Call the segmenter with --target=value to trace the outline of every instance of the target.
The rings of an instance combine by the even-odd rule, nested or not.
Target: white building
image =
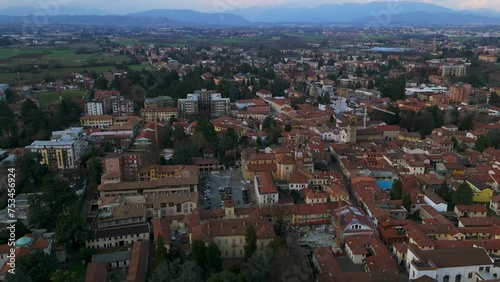
[[[424,200],[426,204],[434,208],[436,211],[441,212],[446,212],[447,210],[447,202],[445,201],[438,195],[434,192],[428,189],[424,190]]]
[[[102,115],[106,114],[105,111],[106,108],[103,101],[101,100],[93,100],[85,103],[85,115]]]
[[[26,147],[26,148],[31,150],[31,152],[37,152],[41,154],[43,163],[47,164],[49,167],[59,169],[77,169],[80,159],[80,158],[84,151],[87,144],[84,139],[83,127],[73,127],[62,131],[58,131],[52,132],[51,140],[40,140],[34,141],[31,145]]]
[[[454,281],[467,282],[473,282],[478,281],[478,275],[481,273],[491,274],[494,266],[494,261],[483,248],[456,248],[437,250],[422,250],[411,244],[408,249],[407,258],[407,266],[410,280],[418,279],[422,277],[427,276],[438,281],[450,282]]]
[[[254,179],[254,185],[256,197],[257,201],[259,205],[265,205],[274,204],[278,203],[279,196],[278,190],[274,182],[273,176],[272,176],[271,172],[265,171],[267,172],[259,172],[255,174]]]
[[[210,94],[210,107],[212,119],[213,118],[225,116],[229,116],[230,114],[230,99],[228,98],[223,98],[220,93]]]

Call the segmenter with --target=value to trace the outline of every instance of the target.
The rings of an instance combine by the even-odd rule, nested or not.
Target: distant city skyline
[[[90,0],[0,0],[0,7],[4,8],[24,6],[39,8],[43,10],[51,11],[51,14],[57,14],[58,9],[57,5],[72,7],[82,7],[91,10],[101,10],[108,13],[120,14],[124,14],[144,11],[152,9],[190,9],[202,12],[221,12],[252,7],[260,7],[284,5],[299,6],[308,6],[321,4],[360,3],[375,2],[371,0],[355,0],[351,1],[341,0],[275,0],[271,1],[267,0],[195,0],[189,1],[167,0],[151,0],[142,2],[110,0],[106,1]],[[496,0],[464,0],[460,1],[452,0],[415,0],[411,2],[420,2],[434,4],[456,10],[465,10],[488,9],[500,11],[500,1]],[[402,1],[391,1],[394,2],[404,2]]]

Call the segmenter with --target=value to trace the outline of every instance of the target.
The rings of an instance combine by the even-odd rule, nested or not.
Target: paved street
[[[210,185],[211,197],[210,195],[211,203],[211,209],[216,210],[221,208],[221,197],[218,188],[228,185],[231,186],[232,194],[232,199],[234,203],[236,208],[241,208],[245,207],[242,196],[242,191],[241,187],[243,186],[250,187],[242,180],[241,171],[237,170],[235,171],[225,171],[209,175],[210,179]]]

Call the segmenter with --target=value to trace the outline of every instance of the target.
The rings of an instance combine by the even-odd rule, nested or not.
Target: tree
[[[469,205],[473,203],[473,192],[469,185],[465,182],[463,182],[463,183],[459,185],[457,189],[453,192],[452,198],[452,202],[454,206],[459,205]]]
[[[469,130],[471,130],[473,127],[473,114],[469,114],[459,123],[459,127],[458,125],[460,131]]]
[[[172,137],[174,142],[179,141],[181,141],[186,137],[184,127],[180,124],[176,124],[172,132]]]
[[[32,281],[41,282],[50,282],[51,274],[57,269],[57,260],[52,256],[47,254],[42,250],[37,250],[29,254],[18,258],[16,272],[19,271],[25,273]]]
[[[208,280],[208,282],[243,282],[242,278],[238,275],[230,271],[226,270],[224,271],[219,273],[215,273],[210,276]]]
[[[358,78],[363,76],[363,72],[362,68],[358,66],[355,71],[356,78],[357,76]]]
[[[393,183],[390,193],[391,199],[395,200],[402,199],[403,196],[402,183],[399,179],[396,179]]]
[[[216,244],[212,241],[212,243],[211,241],[206,249],[205,265],[208,273],[217,273],[223,270],[223,260],[221,256],[221,252]]]
[[[42,183],[43,178],[49,171],[47,165],[41,163],[42,157],[40,153],[29,152],[21,156],[16,159],[16,164],[17,170],[20,174],[20,179],[18,187],[24,187],[31,183],[36,187]]]
[[[170,263],[164,262],[157,267],[152,274],[148,282],[202,282],[202,271],[200,267],[193,261],[186,261],[182,264],[179,258]]]
[[[121,82],[119,78],[117,77],[115,77],[111,82],[109,86],[112,90],[113,89],[120,91],[121,87]]]
[[[497,149],[500,149],[500,129],[493,129],[495,130],[490,130],[487,135],[489,141],[491,146]]]
[[[254,254],[257,249],[257,238],[255,229],[253,225],[249,225],[246,229],[245,238],[245,244],[244,248],[245,252],[245,258],[249,258]]]
[[[409,212],[411,212],[412,202],[411,197],[410,195],[405,193],[403,196],[402,201],[403,199],[402,203],[403,207]]]
[[[6,89],[4,93],[5,94],[5,98],[7,101],[11,101],[14,97],[14,94],[12,90],[10,89]]]
[[[490,147],[490,141],[487,136],[482,135],[480,136],[479,136],[475,143],[475,149],[478,151],[483,152],[484,150],[485,149]]]
[[[374,84],[373,80],[369,80],[367,87],[369,89],[374,89]]]
[[[16,268],[15,274],[7,273],[5,277],[5,282],[34,282],[26,273],[17,269]]]
[[[192,164],[192,156],[189,148],[185,146],[177,148],[175,148],[172,157],[171,161],[172,159],[173,164],[178,165],[187,165]]]
[[[73,206],[76,203],[77,197],[70,187],[68,183],[59,178],[46,177],[43,182],[43,193],[29,196],[28,199],[30,206],[28,213],[28,218],[31,225],[36,228],[46,228],[50,231],[54,229],[55,223],[54,219],[58,219],[60,216],[64,216],[68,212],[68,208]]]
[[[450,193],[448,185],[446,181],[441,184],[441,185],[436,191],[437,194],[446,201],[449,202]]]
[[[269,280],[269,271],[272,263],[273,255],[272,251],[268,247],[264,250],[258,251],[253,254],[245,264],[242,272],[243,276],[247,282],[263,282]]]
[[[191,252],[191,257],[204,271],[207,269],[206,260],[207,249],[204,242],[198,240],[194,240],[192,243]]]
[[[69,270],[64,271],[60,269],[59,269],[52,273],[50,280],[52,282],[74,282],[78,281],[77,273],[75,272],[67,271]]]
[[[290,132],[292,128],[290,124],[286,124],[284,129],[286,133],[287,132]]]
[[[92,248],[90,248],[82,247],[79,252],[79,253],[81,260],[85,262],[85,264],[89,264],[87,263],[91,262],[92,256],[96,253],[96,249]]]
[[[84,242],[87,238],[87,226],[85,221],[80,213],[77,206],[74,206],[70,209],[68,214],[61,214],[55,226],[54,232],[56,232],[55,236],[58,241],[66,244],[66,246],[72,246],[74,247]]]
[[[167,250],[164,244],[164,243],[161,233],[158,237],[157,241],[155,257],[154,261],[155,265],[155,269],[156,268],[162,263],[166,261],[167,257]]]
[[[489,101],[488,99],[489,104],[494,106],[496,107],[500,107],[500,98],[497,93],[492,93],[490,96]]]
[[[94,83],[94,87],[100,90],[107,90],[108,88],[108,83],[107,79],[103,76],[99,76],[95,81]]]

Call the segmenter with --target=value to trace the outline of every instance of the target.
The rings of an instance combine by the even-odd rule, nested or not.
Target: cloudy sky
[[[186,8],[200,11],[215,12],[219,12],[227,10],[257,6],[282,5],[284,4],[297,6],[310,5],[315,5],[323,3],[364,2],[369,2],[373,0],[148,0],[144,1],[126,0],[27,0],[0,0],[0,8],[15,6],[27,6],[53,9],[54,4],[59,5],[78,6],[90,9],[97,9],[115,13],[124,13],[135,12],[158,8]],[[413,0],[424,2],[431,3],[459,10],[464,10],[485,8],[500,11],[500,0]]]

